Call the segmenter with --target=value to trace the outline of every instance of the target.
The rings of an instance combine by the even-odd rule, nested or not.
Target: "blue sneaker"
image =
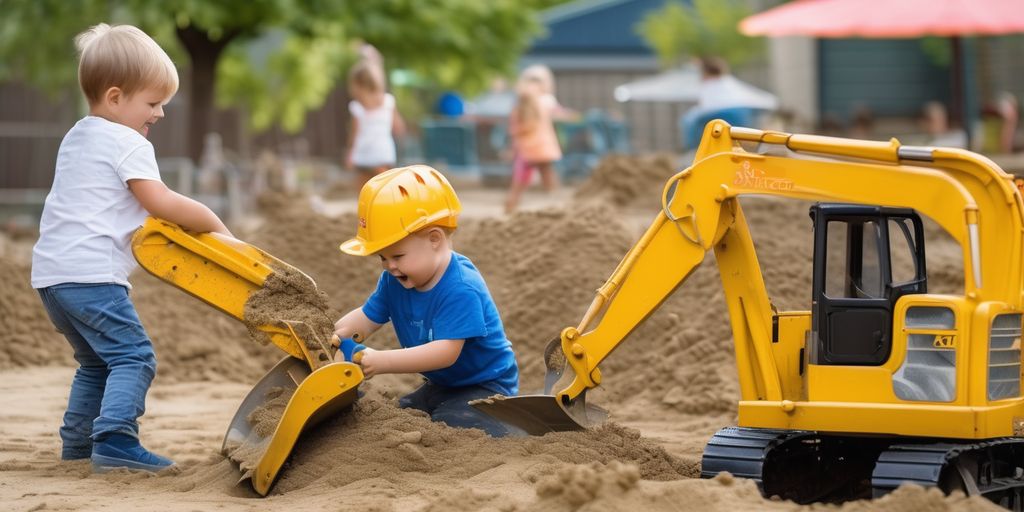
[[[153,472],[157,472],[173,465],[174,461],[155,454],[145,449],[135,437],[123,434],[112,434],[102,440],[94,443],[91,459],[94,471],[102,473],[117,468],[123,468]]]

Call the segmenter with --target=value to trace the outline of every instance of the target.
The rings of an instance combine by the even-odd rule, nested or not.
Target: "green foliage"
[[[56,93],[67,87],[68,83],[75,83],[77,74],[76,53],[72,38],[84,28],[101,20],[114,18],[103,2],[83,0],[74,2],[62,0],[0,0],[0,61],[0,79],[29,81],[46,91]],[[69,7],[73,7],[75,15],[71,15]]]
[[[763,47],[760,39],[747,37],[738,31],[738,23],[752,12],[739,0],[693,0],[692,6],[675,1],[666,3],[663,8],[647,15],[636,27],[637,32],[657,53],[661,65],[665,68],[675,67],[694,57],[721,57],[734,66],[741,65],[760,53]]]
[[[297,131],[303,127],[306,112],[320,107],[338,81],[344,77],[343,72],[354,55],[349,46],[338,42],[344,40],[340,24],[323,24],[302,35],[277,30],[269,33],[252,45],[235,47],[220,61],[217,97],[222,105],[245,106],[250,114],[251,125],[259,131],[276,123],[287,131]]]
[[[408,69],[423,77],[430,77],[439,87],[454,88],[469,93],[483,90],[492,75],[511,73],[520,55],[539,28],[534,11],[525,7],[517,0],[381,0],[373,2],[349,2],[352,35],[375,45],[384,54],[387,67]]]
[[[950,67],[952,60],[952,51],[950,38],[946,37],[941,37],[934,36],[930,37],[925,37],[920,40],[920,46],[927,59],[933,64],[944,69]]]
[[[482,89],[493,75],[510,73],[532,36],[539,30],[534,7],[549,5],[559,0],[532,0],[524,4],[515,0],[383,0],[365,1],[285,0],[0,0],[0,80],[23,80],[52,91],[63,90],[75,83],[77,61],[72,40],[76,34],[99,22],[136,24],[155,38],[182,69],[191,64],[186,48],[178,40],[176,30],[193,27],[210,39],[229,42],[216,67],[217,104],[243,107],[252,125],[260,130],[277,124],[292,132],[301,128],[307,111],[319,107],[344,75],[358,41],[373,43],[384,55],[388,69],[405,68],[443,88],[456,88],[469,94]]]

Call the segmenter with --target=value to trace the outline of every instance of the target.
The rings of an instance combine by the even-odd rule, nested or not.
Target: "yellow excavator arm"
[[[846,372],[870,372],[879,402],[895,402],[890,377],[897,372],[905,349],[893,343],[889,360],[866,369],[833,367],[836,371],[804,374],[805,359],[788,358],[785,371],[780,371],[778,339],[773,339],[773,315],[749,230],[737,197],[744,195],[761,195],[920,212],[933,220],[961,245],[964,268],[964,295],[946,306],[965,319],[955,328],[967,331],[975,311],[989,311],[979,322],[990,323],[996,314],[1021,310],[1022,199],[1010,175],[982,156],[958,149],[901,146],[895,139],[885,143],[734,128],[719,120],[708,124],[692,165],[670,178],[663,189],[661,211],[598,292],[578,326],[565,328],[544,354],[549,373],[546,394],[483,401],[473,404],[494,416],[517,424],[532,433],[583,427],[597,419],[585,402],[585,391],[601,384],[600,364],[688,277],[709,251],[714,249],[730,314],[742,398],[740,416],[778,425],[793,425],[794,400],[808,405],[806,379],[837,383]],[[988,404],[981,385],[960,387],[974,394],[960,393],[956,401],[973,405]],[[814,331],[809,314],[804,312],[783,319],[792,330]],[[565,365],[572,369],[568,385],[558,388]],[[836,400],[842,392],[819,393],[820,402]],[[915,423],[922,432],[928,431],[928,418]],[[889,304],[889,317],[897,305],[905,312],[909,305]],[[883,382],[878,372],[889,370],[890,380]],[[742,145],[758,145],[759,152],[747,151]],[[822,412],[827,423],[836,415]],[[902,340],[912,331],[902,327]],[[865,429],[889,428],[866,424]],[[977,374],[989,371],[978,365]],[[963,407],[956,414],[971,413]]]
[[[587,391],[601,384],[600,364],[687,279],[709,251],[714,251],[731,323],[740,388],[737,426],[723,428],[707,443],[702,458],[702,477],[724,471],[755,480],[764,494],[801,502],[855,499],[885,494],[905,482],[980,495],[1005,506],[1021,504],[1024,447],[1024,402],[1021,391],[1022,290],[1022,196],[1010,176],[981,155],[957,149],[901,146],[898,141],[871,142],[753,130],[714,121],[708,124],[692,165],[671,177],[663,188],[660,213],[600,289],[578,326],[565,328],[546,350],[546,394],[481,400],[472,405],[533,434],[583,428],[603,419],[607,412],[585,402]],[[774,312],[767,293],[739,196],[763,195],[813,201],[814,245],[811,311]],[[963,266],[963,295],[928,293],[923,215],[931,218],[959,244]]]
[[[746,194],[770,195],[809,200],[913,208],[934,220],[964,247],[967,295],[977,294],[984,284],[1004,300],[1020,302],[1020,202],[1011,177],[977,155],[955,150],[905,147],[896,142],[871,142],[733,128],[720,121],[709,124],[693,165],[670,178],[663,191],[662,210],[604,285],[578,326],[565,329],[561,336],[562,350],[576,378],[556,395],[564,405],[576,399],[581,393],[600,384],[599,364],[688,277],[703,259],[706,251],[714,249],[732,315],[741,387],[744,396],[780,401],[781,391],[770,352],[771,309],[746,222],[736,197]],[[840,160],[804,159],[746,152],[736,142],[743,141],[782,145],[789,149],[846,159]],[[1014,243],[979,228],[979,210],[983,205],[992,219],[1004,219],[1018,227],[997,226],[1017,235]],[[969,188],[980,188],[984,193],[982,206]],[[991,268],[987,284],[982,280],[981,267]],[[601,320],[587,330],[601,312]]]
[[[229,425],[222,447],[223,454],[238,463],[244,479],[249,479],[255,492],[265,496],[269,492],[302,432],[351,405],[356,399],[363,375],[359,366],[349,362],[332,362],[333,348],[309,325],[297,318],[283,318],[256,327],[276,346],[288,355],[269,371],[245,397]],[[301,271],[248,243],[215,233],[191,233],[168,221],[150,217],[132,238],[133,253],[142,267],[155,276],[240,321],[245,321],[245,306],[252,296],[263,289],[270,277],[279,272],[301,281],[295,291],[316,290],[316,284]],[[269,425],[259,424],[274,415],[266,412],[275,401],[287,398],[283,413]]]

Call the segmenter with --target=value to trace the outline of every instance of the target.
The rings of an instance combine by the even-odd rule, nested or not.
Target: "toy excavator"
[[[663,189],[661,212],[604,284],[578,326],[565,328],[546,350],[546,395],[483,399],[473,405],[532,434],[582,428],[604,419],[604,411],[585,403],[586,391],[601,384],[600,363],[685,280],[711,250],[715,252],[730,316],[741,395],[737,426],[724,428],[711,438],[703,453],[702,477],[725,471],[755,480],[765,496],[777,496],[803,503],[877,497],[906,482],[984,497],[1007,508],[1024,509],[1024,399],[1021,395],[1021,354],[1024,224],[1021,194],[1011,177],[986,158],[964,150],[903,146],[897,141],[871,142],[732,127],[719,120],[708,123],[692,165],[670,178]],[[753,194],[819,201],[809,209],[815,227],[811,311],[773,311],[738,196]],[[928,294],[922,215],[931,218],[960,245],[964,270],[962,295]],[[567,363],[571,383],[555,388]]]
[[[268,493],[299,436],[306,429],[349,406],[356,398],[363,375],[359,365],[347,362],[332,362],[333,348],[323,340],[304,322],[284,318],[257,328],[288,355],[268,372],[247,395],[231,421],[222,446],[222,453],[239,463],[243,474],[240,481],[249,479],[254,490],[263,497]],[[245,304],[251,295],[262,288],[273,272],[284,272],[310,281],[303,289],[315,289],[315,285],[309,277],[282,261],[244,242],[214,233],[198,234],[187,233],[175,224],[150,217],[132,238],[133,253],[142,267],[157,277],[181,289],[238,320],[243,320]],[[284,391],[291,394],[280,420],[273,429],[258,428],[253,416],[269,402],[282,395]]]

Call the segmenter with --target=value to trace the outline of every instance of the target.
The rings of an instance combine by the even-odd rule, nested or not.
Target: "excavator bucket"
[[[363,375],[358,365],[346,362],[332,362],[333,349],[305,322],[282,319],[256,327],[276,346],[289,355],[265,375],[244,399],[229,426],[221,452],[237,463],[243,473],[240,482],[250,478],[253,490],[264,496],[268,493],[301,433],[352,404],[357,397]],[[315,290],[315,283],[297,269],[249,244],[229,237],[211,233],[197,235],[185,232],[178,225],[150,217],[132,238],[133,253],[142,267],[160,279],[177,287],[238,320],[244,321],[245,304],[253,294],[263,289],[266,280],[277,271],[305,280],[303,288]]]
[[[608,418],[608,412],[602,408],[582,401],[569,407],[563,406],[555,396],[547,394],[537,394],[508,397],[500,395],[470,402],[472,406],[503,422],[520,428],[530,435],[542,435],[550,432],[582,430],[603,422]]]
[[[362,380],[362,374],[358,366],[350,363],[332,363],[311,372],[308,364],[293,357],[285,357],[254,386],[242,402],[230,423],[222,444],[222,453],[238,463],[243,474],[240,480],[250,479],[253,489],[263,497],[268,493],[298,438],[303,431],[336,414],[353,403],[357,396],[357,389]],[[275,401],[286,403],[278,421],[273,405]]]
[[[595,405],[587,404],[584,393],[568,405],[564,405],[552,392],[564,373],[566,362],[562,352],[560,338],[553,338],[545,348],[544,359],[547,372],[545,378],[545,394],[524,395],[509,397],[500,395],[469,402],[473,407],[503,422],[520,428],[530,435],[542,435],[548,432],[582,430],[608,420],[608,411]]]

